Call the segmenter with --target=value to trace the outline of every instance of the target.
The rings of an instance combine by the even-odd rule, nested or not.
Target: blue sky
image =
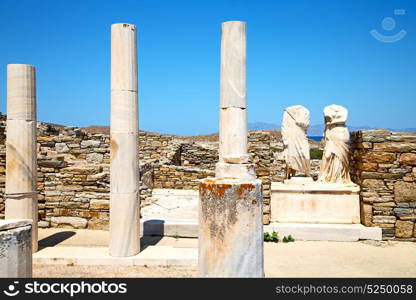
[[[11,63],[25,63],[37,66],[38,120],[74,126],[109,125],[110,41],[110,24],[121,22],[136,24],[138,28],[139,88],[140,129],[185,135],[217,132],[218,128],[220,26],[223,21],[238,20],[247,22],[247,44],[248,104],[249,122],[264,122],[280,124],[284,107],[301,103],[311,110],[311,124],[322,124],[322,109],[329,104],[345,105],[350,111],[349,125],[399,128],[416,127],[415,115],[416,111],[416,1],[359,0],[351,1],[322,0],[266,1],[160,1],[92,1],[87,0],[55,1],[0,0],[0,7],[0,111],[6,112],[6,64]],[[386,36],[392,36],[404,29],[407,33],[401,40],[393,43],[380,42],[369,33],[373,29]],[[394,15],[394,9],[405,9],[405,14]],[[387,16],[396,22],[393,29],[391,19],[381,23]]]

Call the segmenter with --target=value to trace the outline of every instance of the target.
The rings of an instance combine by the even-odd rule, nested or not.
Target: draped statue
[[[310,121],[310,113],[304,106],[296,105],[285,109],[283,116],[282,131],[282,136],[284,148],[284,155],[286,162],[286,167],[285,178],[288,179],[293,176],[298,172],[306,176],[310,176],[310,152],[308,140],[306,136],[306,132]]]
[[[337,183],[346,184],[351,183],[349,168],[349,151],[350,135],[348,129],[345,124],[348,117],[348,112],[346,108],[338,105],[332,105],[325,107],[324,112],[325,121],[324,150],[319,177],[319,181],[326,183]]]

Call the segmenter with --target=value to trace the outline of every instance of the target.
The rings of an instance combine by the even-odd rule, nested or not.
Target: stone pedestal
[[[27,277],[32,277],[32,249],[31,234],[32,220],[27,220],[23,219],[17,220],[9,219],[11,220],[0,220],[0,278]]]
[[[200,186],[199,222],[200,226],[199,241],[199,271],[201,276],[206,277],[264,277],[263,258],[263,231],[262,216],[263,212],[262,205],[261,180],[223,179],[203,179]]]
[[[296,179],[279,183],[275,182],[271,184],[271,222],[290,223],[314,223],[337,224],[356,224],[360,223],[359,193],[360,187],[354,184],[345,185],[341,184],[326,184],[311,182]]]

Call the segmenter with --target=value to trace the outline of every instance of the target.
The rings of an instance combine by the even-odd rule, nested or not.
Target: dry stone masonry
[[[416,218],[416,133],[401,133],[384,130],[364,130],[353,133],[352,138],[352,180],[361,186],[361,221],[366,226],[377,226],[382,228],[383,239],[407,240],[412,241],[416,240],[415,224]]]
[[[38,123],[37,138],[38,177],[37,184],[39,207],[39,226],[44,227],[66,227],[71,228],[108,229],[109,215],[109,163],[110,159],[109,134],[75,127],[66,127],[42,123]],[[198,179],[214,176],[215,161],[211,160],[212,156],[218,157],[218,141],[210,144],[181,140],[169,135],[140,131],[139,136],[140,198],[143,205],[151,201],[151,188],[198,189]],[[280,165],[277,177],[283,178],[284,162],[275,161],[270,145],[272,138],[268,132],[257,131],[249,133],[249,153],[256,168],[256,176],[263,181],[263,189],[265,220],[269,219],[269,191],[270,181],[269,174],[274,170],[270,165]],[[0,114],[0,218],[4,218],[5,161],[6,116]],[[186,163],[184,157],[189,158],[191,155],[196,162],[199,156],[202,163],[195,166]]]
[[[38,123],[37,143],[38,173],[37,185],[39,208],[39,227],[66,227],[71,228],[108,229],[109,219],[109,134],[75,127],[66,127],[42,123]],[[394,133],[384,130],[364,130],[352,134],[351,159],[351,179],[361,187],[361,220],[365,226],[379,226],[383,228],[383,239],[415,240],[414,233],[410,234],[410,228],[415,221],[416,165],[416,133]],[[140,198],[143,205],[151,201],[151,188],[198,189],[198,179],[214,176],[215,160],[218,156],[218,142],[206,143],[178,139],[174,136],[140,131],[139,136],[140,180]],[[256,168],[256,175],[263,183],[262,189],[264,201],[264,224],[268,224],[270,219],[270,182],[282,182],[284,178],[285,162],[282,154],[283,144],[267,131],[251,131],[248,138],[249,153]],[[5,162],[6,115],[0,115],[0,218],[4,218]],[[312,176],[318,176],[320,160],[315,159],[311,160]],[[407,200],[395,202],[395,189],[396,183],[398,198]]]

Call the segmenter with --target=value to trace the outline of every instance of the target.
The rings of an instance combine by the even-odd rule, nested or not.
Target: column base
[[[248,163],[250,164],[233,164],[221,162],[218,162],[216,165],[215,174],[217,179],[226,178],[232,178],[230,179],[236,178],[244,180],[256,180],[256,177],[255,168],[254,164]]]
[[[257,180],[213,178],[208,178],[201,181],[199,190],[200,194],[199,217],[199,271],[201,277],[264,277],[263,246],[263,224],[262,220],[263,214],[263,203],[261,181]]]

